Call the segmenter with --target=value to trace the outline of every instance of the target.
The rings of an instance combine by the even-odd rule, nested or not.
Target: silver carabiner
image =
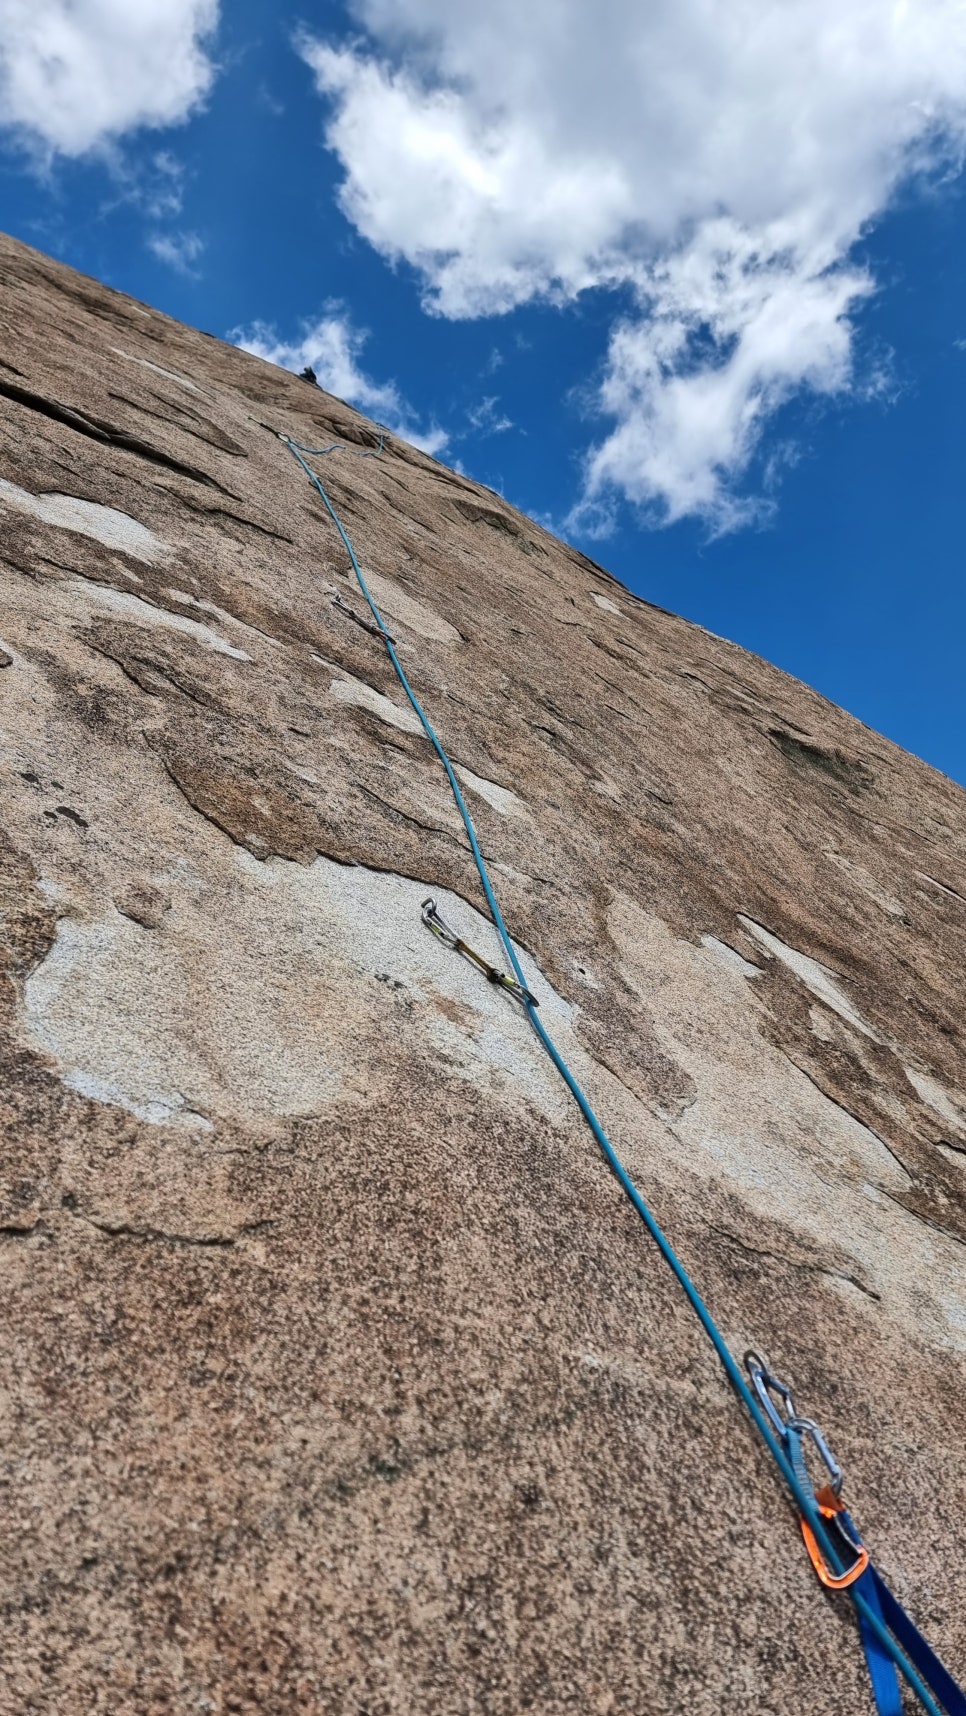
[[[423,923],[446,945],[452,949],[457,947],[461,939],[446,922],[438,911],[434,897],[429,897],[422,903],[421,914]]]
[[[749,1350],[743,1358],[753,1386],[771,1423],[778,1435],[784,1438],[789,1424],[796,1422],[797,1414],[791,1389],[770,1371],[764,1359],[755,1350]],[[778,1396],[785,1411],[785,1417],[780,1413],[772,1398],[773,1394]]]
[[[843,1474],[828,1445],[821,1430],[814,1420],[798,1415],[791,1389],[770,1371],[764,1359],[755,1350],[749,1350],[745,1355],[744,1361],[756,1393],[772,1425],[783,1441],[790,1430],[809,1438],[828,1473],[831,1490],[837,1497],[843,1484]],[[779,1398],[783,1412],[776,1406],[773,1395]]]
[[[788,1427],[810,1438],[829,1475],[829,1485],[834,1495],[838,1496],[842,1488],[843,1474],[829,1447],[819,1426],[812,1420],[808,1418],[793,1416]]]

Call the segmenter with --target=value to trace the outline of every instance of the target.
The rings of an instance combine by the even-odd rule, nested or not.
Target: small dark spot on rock
[[[80,828],[87,829],[89,825],[82,815],[71,807],[66,805],[58,805],[56,808],[56,814],[67,818]]]
[[[21,771],[19,777],[30,784],[40,786],[40,777],[31,771]]]
[[[158,929],[164,915],[171,907],[172,899],[150,884],[135,883],[124,889],[114,897],[114,904],[121,914],[149,929]]]
[[[403,1473],[403,1467],[401,1462],[391,1456],[370,1456],[369,1465],[372,1473],[388,1482],[395,1482]]]
[[[13,663],[13,657],[9,652],[0,647],[0,669],[10,667]]]
[[[539,1507],[541,1499],[541,1491],[539,1486],[536,1482],[531,1480],[519,1486],[518,1491],[521,1504],[526,1510],[533,1510]]]
[[[76,1194],[69,1191],[64,1193],[61,1200],[62,1208],[72,1211],[76,1210],[78,1206],[78,1200]]]

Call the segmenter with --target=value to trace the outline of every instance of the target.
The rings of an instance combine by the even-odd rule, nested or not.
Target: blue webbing
[[[803,1486],[694,1283],[642,1197],[602,1127],[585,1093],[553,1042],[532,1002],[523,1002],[531,1025],[568,1087],[617,1180],[681,1286],[706,1333],[730,1381],[765,1442],[799,1510],[809,1522],[821,1550],[835,1573],[845,1572],[845,1564],[818,1511],[810,1485]],[[279,439],[288,447],[319,494],[349,556],[360,590],[370,609],[403,690],[445,770],[468,837],[475,863],[499,938],[518,983],[526,991],[527,982],[501,912],[471,818],[449,758],[409,682],[366,581],[350,539],[322,483],[303,456],[323,456],[339,446],[311,450],[279,433]],[[917,1672],[893,1637],[876,1608],[858,1588],[858,1583],[848,1589],[863,1626],[875,1636],[916,1694],[928,1716],[944,1716]],[[948,1709],[945,1716],[959,1716]]]
[[[856,1580],[853,1589],[862,1595],[870,1611],[901,1646],[950,1716],[966,1716],[966,1697],[870,1561]],[[903,1716],[903,1702],[894,1657],[883,1650],[880,1635],[869,1626],[865,1614],[859,1613],[860,1633],[878,1716]],[[803,1453],[803,1427],[808,1421],[792,1419],[786,1424],[785,1441],[792,1464],[803,1485],[815,1496]],[[838,1515],[849,1543],[858,1551],[862,1551],[862,1540],[849,1513],[841,1506]]]

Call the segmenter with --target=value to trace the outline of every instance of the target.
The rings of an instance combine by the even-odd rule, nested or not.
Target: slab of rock
[[[427,892],[470,943],[501,959],[448,783],[365,616],[341,540],[280,435],[343,444],[319,469],[377,591],[406,669],[455,762],[540,1011],[738,1354],[761,1347],[826,1430],[874,1555],[954,1670],[966,1669],[964,1385],[966,1374],[966,799],[960,789],[761,660],[644,602],[492,494],[396,440],[376,459],[372,424],[305,383],[5,240],[0,243],[0,793],[0,1006],[3,1709],[57,1713],[199,1711],[389,1716],[857,1712],[871,1707],[850,1608],[816,1584],[779,1482],[699,1329],[515,1002],[428,934],[419,915]]]

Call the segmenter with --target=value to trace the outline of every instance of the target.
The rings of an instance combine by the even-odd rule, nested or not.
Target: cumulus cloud
[[[204,45],[217,24],[219,0],[0,0],[0,122],[41,153],[80,156],[136,128],[167,126],[184,120],[206,95],[214,73]]]
[[[359,358],[367,336],[333,307],[315,321],[303,323],[301,338],[286,343],[272,326],[258,321],[250,330],[235,329],[229,337],[242,349],[297,373],[311,366],[321,387],[369,414],[397,435],[434,456],[444,448],[449,437],[439,427],[423,430],[413,422],[411,411],[394,382],[382,383],[372,380],[360,367]]]
[[[853,312],[874,284],[852,258],[855,243],[909,175],[959,166],[966,138],[966,9],[959,0],[664,0],[493,0],[484,8],[452,5],[452,0],[356,0],[363,37],[347,46],[304,35],[299,46],[329,104],[328,141],[343,163],[342,207],[359,232],[389,260],[409,262],[422,277],[427,308],[449,317],[494,315],[536,299],[567,302],[589,288],[614,290],[617,308],[597,403],[613,427],[588,456],[583,507],[604,512],[621,495],[667,520],[697,513],[721,530],[754,511],[740,489],[771,413],[801,388],[832,396],[855,386]]]

